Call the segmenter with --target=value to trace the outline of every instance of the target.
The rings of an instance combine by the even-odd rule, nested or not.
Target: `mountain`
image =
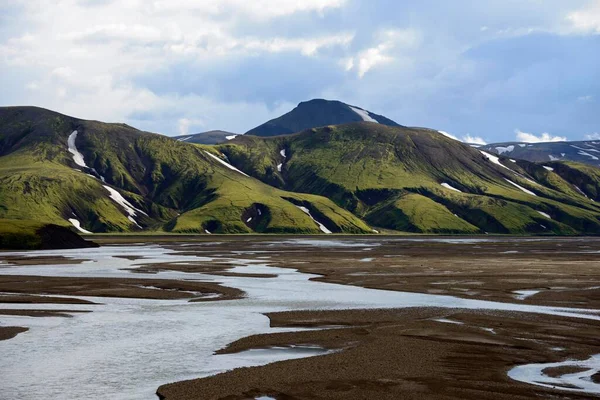
[[[502,154],[508,157],[517,158],[536,162],[559,161],[571,161],[588,164],[596,166],[600,166],[600,141],[575,141],[571,142],[524,143],[514,142],[496,143],[483,146],[481,148],[487,151],[498,154]]]
[[[298,106],[291,111],[277,118],[273,119],[246,132],[247,135],[264,136],[273,136],[293,133],[312,128],[330,125],[336,125],[353,122],[366,121],[374,122],[391,126],[400,126],[399,124],[383,116],[375,114],[361,108],[343,103],[339,101],[333,101],[321,99],[314,99],[309,101],[299,103]]]
[[[234,133],[218,130],[212,130],[210,131],[187,135],[172,137],[177,140],[189,143],[202,144],[206,144],[210,145],[223,143],[228,141],[239,135]]]
[[[449,138],[435,130],[378,124],[364,121],[313,128],[297,133],[271,137],[242,135],[217,146],[200,145],[138,130],[127,125],[84,120],[35,107],[0,107],[0,219],[15,226],[0,236],[14,238],[13,230],[40,247],[42,227],[53,224],[79,232],[133,232],[140,231],[186,233],[373,233],[374,229],[424,233],[600,234],[600,169],[581,163],[557,161],[538,163],[491,154]]]
[[[265,138],[243,135],[217,147],[238,168],[268,184],[290,191],[327,196],[337,204],[374,226],[395,230],[428,233],[553,233],[557,234],[600,233],[600,207],[594,200],[600,201],[600,170],[582,164],[557,162],[540,164],[493,155],[447,137],[434,130],[359,122],[311,129],[295,134]]]
[[[78,119],[36,107],[2,107],[0,111],[0,218],[16,220],[31,220],[71,227],[81,232],[121,232],[147,230],[161,232],[196,233],[241,233],[262,232],[319,233],[323,231],[359,233],[371,232],[371,228],[351,213],[341,208],[325,197],[284,191],[267,185],[232,167],[222,155],[212,147],[185,143],[160,135],[141,131],[124,124],[113,124]]]

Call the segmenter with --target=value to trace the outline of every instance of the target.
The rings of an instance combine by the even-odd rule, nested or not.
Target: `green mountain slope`
[[[546,233],[567,234],[600,232],[599,208],[589,197],[595,199],[598,177],[589,171],[580,176],[573,172],[563,173],[563,169],[570,168],[581,172],[584,167],[558,163],[552,171],[538,164],[493,156],[446,137],[434,130],[388,126],[365,122],[311,129],[297,134],[265,138],[244,135],[217,147],[240,169],[272,185],[291,191],[312,193],[329,197],[336,203],[375,226],[412,232],[449,233],[493,232],[498,233]],[[581,186],[582,194],[576,187],[580,181]]]
[[[397,123],[383,116],[369,112],[359,107],[353,106],[337,101],[332,101],[321,99],[314,99],[309,101],[299,103],[297,107],[285,114],[248,131],[246,135],[267,136],[271,136],[294,133],[307,129],[329,125],[335,125],[366,120],[371,120],[385,125],[394,126],[399,126]]]
[[[34,107],[0,107],[0,218],[37,220],[65,226],[78,225],[82,230],[96,232],[151,230],[173,232],[226,233],[276,232],[318,233],[323,230],[313,218],[333,232],[366,233],[372,230],[363,222],[325,197],[291,193],[272,187],[231,168],[213,148],[197,146],[159,135],[140,131],[123,124],[111,124],[77,119]],[[298,207],[305,206],[310,215]]]

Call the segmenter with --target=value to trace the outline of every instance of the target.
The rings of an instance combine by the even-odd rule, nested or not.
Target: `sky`
[[[402,125],[440,129],[463,141],[482,142],[600,139],[600,0],[297,0],[3,0],[0,4],[0,105],[35,105],[80,118],[126,123],[140,129],[174,136],[216,129],[242,133],[293,108],[300,102],[314,98],[336,99],[389,117]]]

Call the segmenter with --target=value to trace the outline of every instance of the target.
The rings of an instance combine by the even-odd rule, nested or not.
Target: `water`
[[[0,304],[0,308],[20,308],[60,310],[94,310],[90,313],[74,314],[74,318],[37,318],[0,316],[0,324],[31,327],[29,331],[7,341],[0,341],[0,392],[6,399],[107,399],[156,399],[155,390],[164,383],[206,376],[242,366],[258,365],[289,358],[322,354],[323,349],[266,349],[227,355],[214,355],[215,351],[240,338],[255,334],[296,330],[270,328],[268,318],[262,313],[288,310],[321,309],[433,307],[506,310],[568,316],[579,318],[600,319],[598,311],[491,302],[434,295],[379,290],[309,281],[313,275],[299,273],[295,270],[270,267],[267,260],[251,260],[227,257],[199,257],[186,255],[155,245],[149,246],[136,245],[132,246],[109,246],[96,249],[31,252],[27,255],[60,255],[71,258],[90,260],[80,264],[1,267],[0,274],[165,279],[191,279],[216,282],[245,291],[248,297],[237,300],[191,303],[184,300],[147,300],[141,299],[78,297],[100,303],[95,305],[49,304],[16,305]],[[127,269],[146,264],[171,262],[186,263],[218,261],[228,261],[234,272],[278,274],[276,278],[229,277],[171,271],[154,274],[133,274]],[[132,261],[114,256],[143,255],[143,259]],[[274,243],[275,250],[283,250]]]

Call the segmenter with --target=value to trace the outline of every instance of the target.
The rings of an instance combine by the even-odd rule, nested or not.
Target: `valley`
[[[569,377],[570,369],[552,370],[553,388],[527,383],[507,375],[516,367],[528,364],[586,360],[598,352],[595,337],[599,322],[597,253],[600,241],[594,238],[438,237],[272,236],[98,236],[99,248],[86,251],[70,250],[0,254],[0,323],[0,349],[5,356],[0,364],[4,393],[11,398],[40,398],[54,394],[66,399],[120,397],[147,399],[157,390],[161,399],[252,399],[267,396],[278,399],[325,398],[509,398],[588,398],[596,386]],[[597,368],[592,364],[584,370],[597,375]]]

